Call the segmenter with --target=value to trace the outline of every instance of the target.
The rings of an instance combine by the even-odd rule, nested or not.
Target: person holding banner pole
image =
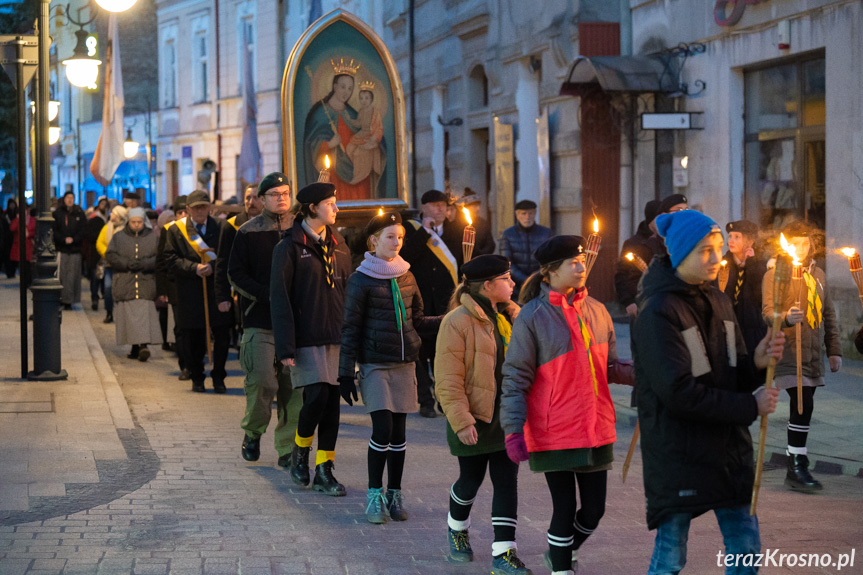
[[[189,195],[187,202],[188,217],[180,219],[166,230],[168,234],[164,256],[167,269],[175,277],[178,299],[177,324],[182,333],[180,354],[185,357],[185,366],[191,372],[193,392],[205,392],[203,359],[208,350],[208,337],[211,330],[213,340],[211,376],[215,393],[225,393],[226,362],[229,349],[229,330],[233,322],[232,301],[217,301],[214,290],[214,265],[216,260],[228,254],[218,254],[218,241],[226,222],[210,217],[210,200],[207,193],[199,190]]]

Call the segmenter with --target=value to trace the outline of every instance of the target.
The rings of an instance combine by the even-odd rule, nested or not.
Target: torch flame
[[[796,266],[802,264],[797,258],[796,251],[796,247],[792,244],[787,241],[784,234],[780,234],[780,244],[782,248],[792,259],[792,264]]]
[[[330,160],[328,155],[325,155],[324,163],[325,167],[328,171],[331,165]]]
[[[843,248],[840,250],[842,254],[849,258],[853,257],[856,253],[856,250],[853,248],[847,247],[849,248]]]
[[[634,256],[632,252],[629,252],[624,256],[627,260],[631,262],[634,261]]]
[[[465,217],[469,225],[472,225],[472,219],[470,213],[470,211],[465,207],[463,207],[462,210]]]
[[[720,265],[724,268],[727,264],[727,260],[722,260],[720,263]]]
[[[381,207],[380,209],[379,207],[378,216],[380,216],[384,215],[384,211]]]
[[[594,233],[598,233],[599,231],[599,223],[598,218],[595,218],[593,222],[593,229]]]

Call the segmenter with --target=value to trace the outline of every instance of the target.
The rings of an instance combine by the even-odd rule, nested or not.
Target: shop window
[[[764,229],[780,229],[796,218],[807,221],[823,230],[825,226],[825,142],[826,120],[825,93],[825,60],[822,55],[776,66],[745,72],[745,177],[744,214],[746,218],[759,223]]]

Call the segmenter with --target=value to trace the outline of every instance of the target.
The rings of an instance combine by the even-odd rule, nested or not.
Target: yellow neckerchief
[[[442,240],[441,240],[431,236],[427,242],[427,245],[437,258],[442,262],[449,272],[453,280],[453,284],[457,286],[459,282],[458,281],[456,269],[454,262],[449,258],[453,257],[449,250],[445,252],[441,247]],[[421,227],[420,223],[414,220],[409,220],[410,224],[417,230]]]
[[[497,312],[497,319],[496,317],[497,325],[498,329],[503,341],[504,347],[504,355],[506,355],[512,332],[512,327],[503,314]]]
[[[237,215],[236,215],[226,220],[235,230],[239,230],[239,227],[236,223]]]
[[[183,236],[204,264],[208,263],[216,259],[216,254],[203,240],[194,227],[191,234],[187,226],[187,217],[176,221],[178,228]]]
[[[815,329],[820,326],[822,318],[822,302],[816,288],[816,280],[808,271],[804,271],[803,276],[804,282],[807,288],[807,302],[806,317],[810,328]]]
[[[597,397],[598,395],[598,381],[592,355],[590,351],[592,340],[585,321],[582,319],[581,315],[577,313],[577,315],[581,332],[587,351],[594,390]]]
[[[592,342],[590,331],[586,321],[582,317],[576,304],[575,298],[580,297],[582,302],[587,296],[586,288],[582,288],[583,291],[575,292],[571,293],[569,297],[553,290],[549,290],[549,303],[560,307],[564,315],[567,324],[572,330],[571,323],[571,315],[574,314],[577,318],[581,334],[587,353],[595,395],[598,396],[598,382],[592,355],[590,349]]]

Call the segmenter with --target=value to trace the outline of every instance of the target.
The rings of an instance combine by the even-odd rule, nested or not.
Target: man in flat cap
[[[495,252],[496,245],[491,230],[491,226],[489,222],[480,215],[482,204],[480,196],[470,188],[466,187],[465,192],[461,199],[462,206],[470,212],[472,223],[475,229],[475,244],[473,252],[473,256],[491,254]],[[469,223],[460,209],[456,215],[455,221],[458,222],[462,229]]]
[[[292,395],[289,369],[276,360],[275,343],[270,308],[270,282],[273,254],[283,232],[293,227],[293,217],[290,213],[291,193],[288,176],[278,171],[267,175],[256,189],[257,203],[262,203],[262,211],[234,231],[231,226],[225,226],[222,238],[232,234],[231,247],[226,268],[226,276],[238,296],[243,332],[240,350],[240,364],[245,374],[246,409],[241,425],[245,433],[241,451],[243,458],[248,461],[257,461],[260,456],[260,438],[266,431],[271,418],[273,398],[277,403],[278,422],[275,429],[275,447],[282,465],[287,467],[294,441],[295,427],[288,423],[288,404]]]
[[[340,398],[338,378],[339,359],[347,280],[352,270],[351,256],[347,243],[335,227],[337,208],[335,186],[329,183],[317,182],[299,190],[294,221],[274,250],[270,280],[270,304],[276,357],[284,367],[289,367],[293,389],[302,388],[303,400],[290,457],[279,457],[279,465],[289,466],[292,481],[305,486],[310,484],[309,456],[316,430],[318,439],[313,489],[331,496],[345,496],[345,489],[333,475],[335,451],[340,417]]]
[[[214,266],[218,258],[227,255],[218,253],[218,240],[225,222],[210,216],[210,199],[206,191],[197,190],[190,194],[187,201],[188,217],[178,221],[166,231],[168,235],[164,255],[167,268],[176,281],[178,306],[177,324],[182,333],[182,353],[185,358],[185,366],[190,372],[193,392],[204,393],[204,357],[207,353],[207,315],[213,336],[212,367],[210,374],[215,393],[225,393],[226,364],[229,348],[229,329],[233,322],[232,304],[230,300],[217,300],[214,288]],[[206,308],[204,304],[203,289],[206,289]]]
[[[728,235],[728,251],[725,255],[727,274],[727,284],[719,286],[731,299],[739,325],[741,329],[748,353],[753,354],[756,346],[767,332],[767,326],[762,317],[762,281],[767,270],[766,260],[756,254],[756,242],[759,230],[756,224],[747,220],[740,220],[726,224],[726,231]]]
[[[446,220],[447,197],[442,191],[430,190],[421,195],[421,220],[408,220],[405,226],[406,234],[401,255],[410,265],[420,291],[426,316],[440,316],[447,313],[450,298],[458,283],[460,268],[463,258],[461,245],[463,228],[458,219],[454,223]],[[433,363],[435,351],[435,339],[425,338],[416,367],[420,415],[429,418],[437,417],[432,389],[433,384],[428,368]]]
[[[503,231],[501,242],[501,252],[511,263],[511,276],[516,285],[514,296],[515,300],[522,285],[531,274],[539,270],[539,265],[533,256],[537,247],[552,237],[553,233],[551,229],[536,223],[537,204],[530,200],[522,200],[515,204],[516,224]]]

